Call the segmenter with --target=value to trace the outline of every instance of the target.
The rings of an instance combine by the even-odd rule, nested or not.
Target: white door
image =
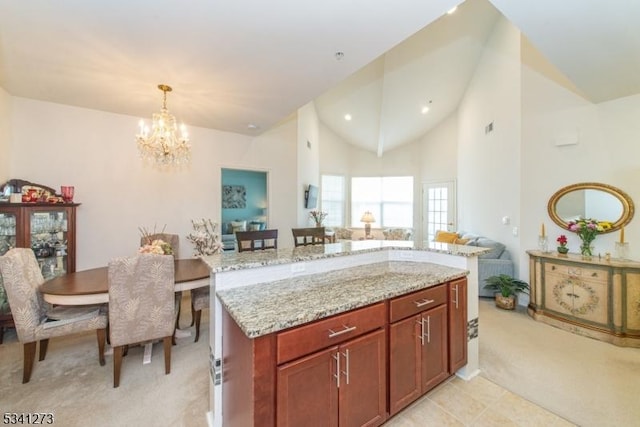
[[[432,242],[438,230],[453,231],[457,230],[456,215],[456,207],[455,202],[456,198],[455,191],[455,181],[427,183],[423,184],[423,232],[424,240]]]

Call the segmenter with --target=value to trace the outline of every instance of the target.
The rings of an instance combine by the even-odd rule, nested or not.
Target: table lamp
[[[373,215],[370,211],[365,211],[360,221],[365,223],[365,238],[367,239],[371,239],[371,223],[375,222],[375,219]]]

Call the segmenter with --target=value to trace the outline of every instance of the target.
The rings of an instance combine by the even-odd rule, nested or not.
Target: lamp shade
[[[365,211],[360,221],[369,224],[375,222],[375,219],[373,215],[370,211]]]

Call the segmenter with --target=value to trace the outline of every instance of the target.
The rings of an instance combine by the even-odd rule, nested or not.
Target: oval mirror
[[[633,216],[634,212],[633,202],[627,194],[618,188],[609,185],[597,183],[579,183],[562,188],[553,195],[548,203],[548,212],[552,220],[561,227],[567,228],[569,221],[581,218],[591,218],[601,221],[607,221],[612,224],[612,228],[603,232],[605,233],[612,232],[629,223]]]

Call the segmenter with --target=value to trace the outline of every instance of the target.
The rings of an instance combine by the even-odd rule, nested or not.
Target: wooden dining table
[[[40,291],[46,301],[52,304],[67,305],[79,305],[108,303],[108,267],[101,267],[65,274],[45,281],[40,287]],[[200,258],[182,259],[175,260],[175,291],[179,292],[209,285],[210,269]]]
[[[108,267],[100,267],[66,274],[45,281],[40,287],[44,300],[52,304],[65,305],[80,305],[108,303],[109,299],[108,288]],[[180,292],[209,285],[210,269],[200,258],[182,259],[175,260],[175,291]],[[145,343],[143,365],[151,362],[152,343]],[[176,328],[176,337],[190,336],[189,332],[181,331]],[[110,347],[105,353],[106,355],[112,351]]]

